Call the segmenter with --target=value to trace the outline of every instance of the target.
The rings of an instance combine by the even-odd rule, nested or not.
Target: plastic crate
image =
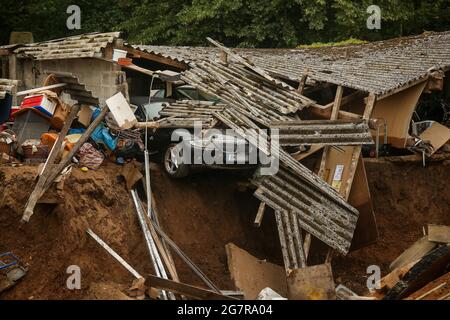
[[[50,124],[48,120],[41,116],[31,110],[28,110],[15,115],[15,120],[12,129],[17,135],[17,140],[19,147],[25,140],[32,139],[40,139],[42,134],[48,132],[50,128]]]
[[[46,95],[42,94],[38,95],[35,95],[26,97],[23,101],[21,105],[21,109],[29,108],[33,108],[37,109],[50,117],[54,114],[56,107],[57,104],[49,99]]]

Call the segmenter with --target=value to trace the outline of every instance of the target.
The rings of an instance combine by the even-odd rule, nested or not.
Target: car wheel
[[[164,168],[168,175],[174,178],[181,178],[185,177],[189,175],[189,165],[184,164],[180,163],[177,163],[175,156],[175,152],[179,152],[179,156],[182,157],[183,155],[183,149],[178,150],[174,150],[177,144],[170,144],[166,149],[164,156],[164,160],[163,162]]]

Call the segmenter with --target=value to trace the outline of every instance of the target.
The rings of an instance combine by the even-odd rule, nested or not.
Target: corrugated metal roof
[[[312,49],[235,49],[236,52],[247,57],[258,66],[275,75],[292,80],[299,81],[306,72],[311,79],[332,83],[381,95],[428,76],[428,71],[433,68],[450,69],[450,31],[440,33],[425,33],[421,35],[388,40],[359,45],[336,47],[327,47]],[[200,47],[140,46],[139,46],[137,47],[184,62],[193,62],[204,59],[209,60],[218,59],[219,48]]]
[[[60,39],[37,43],[24,45],[14,50],[14,53],[32,58],[38,60],[68,59],[75,58],[82,58],[103,57],[102,49],[106,48],[110,44],[120,37],[120,32],[112,32],[110,33],[95,33],[79,35]]]
[[[298,216],[300,227],[333,248],[346,255],[349,250],[358,218],[359,212],[345,201],[332,187],[296,160],[288,153],[279,147],[274,146],[279,155],[272,154],[272,156],[279,157],[280,169],[276,175],[266,176],[259,181],[255,182],[259,188],[255,193],[256,197],[275,210],[283,214],[293,212]],[[269,145],[258,143],[260,139],[256,131],[246,130],[253,128],[249,124],[250,120],[236,109],[229,107],[223,111],[215,113],[216,117],[227,126],[256,146],[264,153],[269,154]],[[272,139],[272,148],[276,143]]]
[[[0,99],[4,99],[6,95],[7,94],[11,94],[14,87],[18,85],[18,81],[16,80],[4,79],[0,79]]]

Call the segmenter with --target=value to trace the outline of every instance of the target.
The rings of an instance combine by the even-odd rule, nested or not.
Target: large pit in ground
[[[61,194],[62,203],[55,207],[48,205],[40,205],[28,225],[21,225],[20,218],[26,201],[32,190],[37,167],[0,167],[0,252],[11,251],[20,256],[29,267],[29,274],[11,290],[0,295],[1,299],[71,299],[94,298],[124,298],[120,291],[130,286],[133,278],[93,241],[85,233],[85,228],[90,227],[142,274],[151,272],[150,261],[134,210],[133,204],[115,165],[109,164],[96,171],[82,172],[76,168],[65,184]],[[228,270],[225,245],[231,242],[248,251],[255,256],[282,265],[281,252],[273,216],[266,214],[261,229],[253,228],[253,222],[259,203],[245,187],[246,178],[240,176],[214,172],[203,173],[180,180],[173,180],[167,177],[156,164],[152,168],[152,185],[163,227],[172,238],[199,267],[222,289],[234,289]],[[396,163],[380,160],[367,160],[366,167],[381,239],[375,244],[357,251],[345,257],[336,257],[332,265],[337,283],[343,283],[361,294],[365,292],[366,266],[377,264],[386,274],[390,262],[400,253],[421,236],[423,226],[429,223],[450,224],[450,201],[447,194],[450,182],[448,163],[431,164],[424,169],[419,162]],[[71,265],[80,265],[82,272],[82,291],[69,291],[66,287],[66,268]],[[198,279],[179,259],[174,258],[182,281],[196,285],[203,285]]]

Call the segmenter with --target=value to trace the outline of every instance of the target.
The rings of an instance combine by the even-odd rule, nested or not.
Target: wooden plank
[[[341,105],[343,94],[343,88],[342,86],[338,86],[336,92],[335,98],[331,115],[330,120],[337,120]]]
[[[336,92],[332,110],[331,111],[330,120],[337,120],[339,116],[339,113],[343,97],[344,88],[342,86],[338,86]],[[325,146],[323,152],[321,160],[319,169],[318,176],[324,179],[326,163],[329,156],[331,146]],[[311,235],[307,233],[305,237],[305,242],[304,244],[306,259],[308,255],[311,243]],[[326,258],[326,262],[330,262],[332,256],[332,252],[330,249]]]
[[[450,262],[450,245],[444,245],[438,247],[429,253],[416,263],[392,289],[387,292],[383,299],[388,300],[395,300],[402,299],[410,295],[445,273]]]
[[[450,226],[437,225],[429,224],[428,227],[428,240],[433,242],[444,243],[450,243]]]
[[[227,296],[211,291],[190,285],[169,280],[160,278],[155,276],[149,275],[146,279],[146,284],[151,287],[164,290],[173,292],[173,293],[186,296],[197,299],[206,300],[240,300],[235,298]]]
[[[362,150],[362,146],[353,147],[353,152],[350,165],[348,178],[345,183],[345,189],[341,193],[344,199],[348,200],[353,182],[356,172],[358,164],[358,161],[361,155]],[[376,98],[375,94],[369,94],[369,96],[366,103],[366,107],[364,112],[363,119],[369,120],[370,116],[371,116],[376,102]]]
[[[335,286],[331,266],[328,262],[327,264],[318,265],[299,269],[295,269],[289,274],[287,279],[288,291],[288,296],[289,300],[336,300]]]
[[[232,279],[237,289],[244,292],[245,299],[255,299],[262,290],[269,287],[282,296],[287,296],[286,272],[283,267],[259,259],[253,256],[244,250],[231,243],[226,245],[226,250],[228,261],[228,268]]]
[[[147,60],[149,60],[166,65],[168,65],[177,68],[177,69],[186,70],[188,69],[188,65],[186,63],[178,61],[168,58],[155,54],[148,53],[143,51],[128,47],[124,47],[119,49],[124,50],[131,54],[136,58],[141,58]]]
[[[266,204],[263,202],[261,202],[259,208],[254,222],[254,226],[259,228],[261,226],[262,220],[263,219],[266,208]]]
[[[271,77],[266,71],[256,66],[252,63],[235,53],[230,49],[222,45],[218,42],[208,37],[207,36],[207,40],[217,47],[224,51],[230,56],[250,69],[264,78],[271,82],[278,82],[275,78]]]
[[[378,288],[374,288],[370,296],[376,297],[381,299],[385,293],[393,288],[409,271],[419,260],[410,263],[404,266],[397,268],[382,278],[378,284]]]
[[[418,240],[391,263],[389,267],[391,271],[392,270],[399,268],[408,264],[414,261],[419,260],[436,247],[436,243],[429,241],[426,236]]]
[[[77,104],[72,107],[72,108],[68,117],[65,122],[63,127],[57,138],[47,159],[38,181],[26,204],[23,216],[27,222],[34,212],[34,208],[44,192],[45,192],[44,188],[45,184],[51,173],[54,166],[55,161],[60,153],[61,147],[66,136],[71,126],[73,121],[76,117],[80,108],[81,107]]]
[[[22,96],[37,93],[45,90],[49,90],[63,87],[67,85],[66,83],[57,83],[59,84],[55,84],[47,86],[41,87],[23,91],[17,92],[16,96]]]
[[[43,187],[35,188],[36,195],[34,195],[31,203],[37,201],[45,192],[52,184],[57,177],[62,171],[66,167],[71,163],[72,159],[77,152],[84,143],[88,140],[92,133],[104,118],[109,110],[109,108],[105,105],[100,113],[97,117],[91,124],[71,150],[67,156],[59,164],[54,166],[46,175],[46,179]],[[26,224],[34,213],[34,205],[27,206],[27,207],[22,217],[22,222]],[[40,191],[40,194],[37,192]]]
[[[450,295],[450,273],[443,274],[444,275],[429,283],[422,288],[408,296],[405,300],[443,300]]]

